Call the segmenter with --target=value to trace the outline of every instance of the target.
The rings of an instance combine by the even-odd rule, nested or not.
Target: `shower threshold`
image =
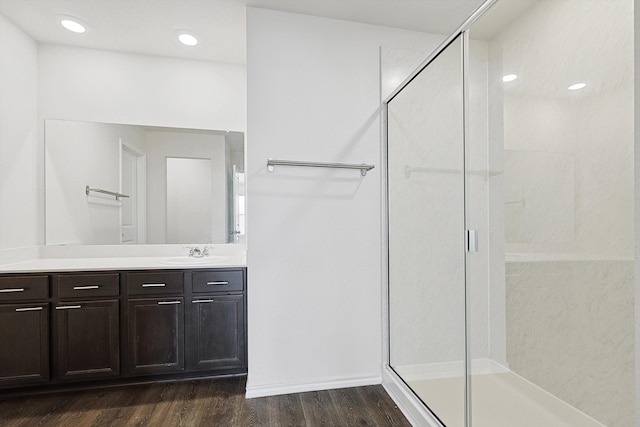
[[[513,372],[502,373],[473,375],[471,380],[472,400],[472,419],[473,427],[538,427],[543,426],[566,427],[607,427],[591,417]],[[448,427],[464,427],[464,417],[456,398],[463,386],[463,377],[451,377],[406,381],[412,389]]]

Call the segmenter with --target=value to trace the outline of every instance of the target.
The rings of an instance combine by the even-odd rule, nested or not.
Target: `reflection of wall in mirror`
[[[85,186],[116,192],[120,191],[120,142],[125,140],[133,146],[141,146],[144,137],[142,130],[134,126],[79,122],[48,120],[45,125],[48,141],[46,148],[46,207],[47,211],[46,232],[46,243],[55,245],[92,243],[111,244],[120,244],[120,203],[114,197],[91,192],[88,196],[85,192]]]
[[[147,194],[147,205],[153,208],[154,212],[147,215],[147,237],[148,243],[227,243],[226,222],[226,152],[225,137],[204,132],[189,131],[181,132],[174,129],[154,130],[146,132],[147,173],[148,181],[153,182],[154,186],[149,186]],[[211,232],[209,236],[202,236],[196,241],[190,241],[183,237],[171,239],[167,239],[167,217],[166,213],[167,201],[167,178],[166,161],[168,157],[205,159],[211,159],[211,175],[212,183],[210,196],[200,195],[200,200],[209,199],[205,202],[194,202],[212,206],[210,220],[211,227],[207,227]]]

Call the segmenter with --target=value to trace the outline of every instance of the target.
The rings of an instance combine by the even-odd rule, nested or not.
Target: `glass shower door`
[[[459,37],[437,56],[434,60],[388,103],[388,139],[389,261],[389,314],[390,366],[443,423],[449,427],[463,426],[465,414],[465,293],[464,174],[462,44]]]
[[[479,230],[479,252],[467,254],[468,357],[470,361],[471,421],[472,427],[519,426],[626,427],[638,424],[636,409],[636,303],[634,276],[634,106],[634,2],[630,0],[542,0],[530,3],[507,0],[499,2],[468,29],[467,49],[466,174],[467,227]]]

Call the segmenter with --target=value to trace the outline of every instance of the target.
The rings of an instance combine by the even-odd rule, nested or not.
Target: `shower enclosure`
[[[636,426],[635,382],[634,199],[634,66],[633,0],[491,0],[486,3],[384,101],[385,125],[388,310],[388,368],[394,378],[428,409],[426,422],[454,427],[581,426]]]

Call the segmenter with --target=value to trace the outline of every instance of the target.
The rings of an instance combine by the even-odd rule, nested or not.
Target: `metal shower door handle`
[[[478,241],[477,230],[470,229],[468,230],[467,231],[467,251],[470,252],[478,252]]]

